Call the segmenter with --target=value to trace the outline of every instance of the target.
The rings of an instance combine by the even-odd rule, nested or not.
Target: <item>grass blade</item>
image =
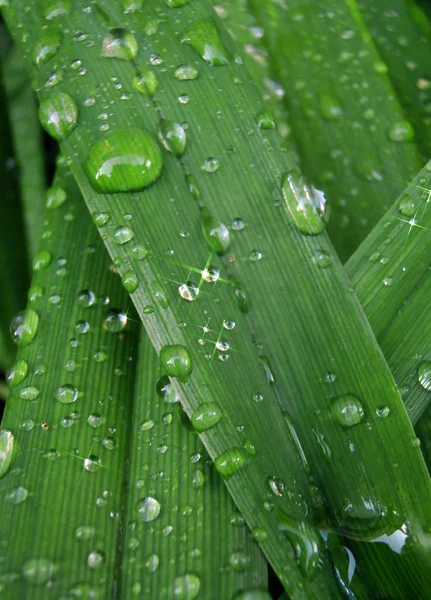
[[[331,4],[331,10],[317,12],[314,2],[298,0],[284,4],[269,0],[263,2],[251,0],[250,5],[265,32],[263,38],[270,52],[274,72],[282,83],[294,133],[305,173],[324,190],[331,204],[331,218],[328,231],[342,260],[346,261],[404,187],[399,179],[410,181],[422,166],[416,146],[412,141],[414,134],[409,127],[386,74],[387,68],[376,53],[368,33],[353,2],[338,1]],[[338,232],[344,229],[347,235],[339,237]]]

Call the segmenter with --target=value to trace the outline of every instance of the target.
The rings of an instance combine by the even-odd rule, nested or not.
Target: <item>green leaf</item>
[[[369,34],[354,3],[341,0],[332,3],[331,8],[316,15],[314,2],[299,0],[283,3],[272,0],[257,1],[251,0],[250,4],[259,24],[264,30],[263,39],[268,49],[273,72],[283,85],[284,97],[290,116],[290,124],[297,142],[303,170],[313,182],[324,190],[332,208],[328,231],[341,259],[345,262],[403,189],[402,181],[410,181],[422,165],[414,140],[416,121],[411,125],[407,122],[387,76],[387,65],[382,62],[373,45]]]
[[[236,509],[221,479],[211,464],[198,436],[183,424],[178,405],[157,398],[158,358],[146,334],[135,319],[133,310],[116,274],[109,271],[109,259],[74,182],[62,166],[57,173],[54,185],[65,194],[61,205],[48,209],[45,230],[53,234],[43,238],[42,249],[51,253],[51,264],[34,274],[28,308],[40,316],[34,340],[19,349],[18,359],[8,376],[11,390],[2,426],[14,443],[3,472],[0,435],[0,488],[4,504],[0,516],[0,529],[5,551],[2,559],[1,590],[3,598],[73,598],[84,594],[101,600],[117,589],[119,597],[130,598],[145,592],[145,598],[171,598],[175,589],[197,589],[207,598],[232,597],[237,590],[265,588],[267,565]]]

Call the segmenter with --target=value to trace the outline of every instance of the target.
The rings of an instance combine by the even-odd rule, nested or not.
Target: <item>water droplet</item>
[[[209,173],[213,173],[217,171],[219,169],[220,165],[218,160],[217,159],[213,157],[208,157],[204,162],[201,167],[201,170],[206,172]]]
[[[165,345],[160,352],[160,356],[161,364],[168,376],[178,378],[183,384],[187,381],[192,371],[192,364],[190,355],[188,349],[182,345],[177,344],[175,345]]]
[[[42,270],[46,268],[50,263],[52,258],[50,253],[46,250],[40,250],[35,253],[32,262],[32,266],[33,270],[37,272]]]
[[[347,394],[339,398],[338,398],[333,406],[333,414],[335,419],[344,427],[351,427],[360,423],[363,419],[365,413],[362,404],[356,396],[352,394]]]
[[[426,391],[431,391],[431,361],[426,360],[421,362],[418,368],[417,374],[419,383]]]
[[[139,281],[138,283],[138,279],[136,275],[133,271],[129,270],[125,272],[124,272],[121,278],[122,284],[124,288],[125,288],[127,292],[131,293],[135,292],[138,287]]]
[[[101,461],[100,458],[94,455],[90,455],[89,457],[84,460],[84,467],[86,471],[91,472],[96,472],[100,469],[101,465]]]
[[[164,147],[175,156],[179,158],[182,157],[185,151],[186,143],[186,132],[180,124],[164,119],[162,119],[160,125],[159,137]]]
[[[11,431],[5,429],[1,429],[0,432],[0,478],[4,476],[7,472],[10,466],[12,458],[14,442],[14,437]]]
[[[83,307],[87,308],[93,306],[96,302],[96,297],[93,291],[86,289],[79,291],[78,298],[78,304]]]
[[[251,589],[242,591],[234,595],[233,600],[271,600],[272,596],[265,590],[257,589]]]
[[[298,566],[305,577],[310,580],[314,577],[318,569],[320,554],[320,548],[322,543],[318,533],[308,523],[296,521],[287,516],[283,511],[279,510],[279,529],[284,533],[291,543],[294,549]]]
[[[165,0],[167,6],[171,8],[179,8],[184,6],[188,4],[191,0]]]
[[[56,396],[59,401],[64,404],[68,404],[72,403],[76,401],[78,397],[78,389],[73,386],[69,384],[64,384],[58,388]]]
[[[126,13],[132,13],[142,8],[143,0],[121,0],[121,3],[124,9],[125,14]]]
[[[54,209],[58,208],[63,205],[66,200],[67,196],[65,190],[57,185],[53,185],[46,191],[45,197],[46,207],[49,209]]]
[[[215,425],[219,422],[222,417],[222,413],[220,407],[216,403],[210,402],[206,402],[199,405],[197,409],[192,413],[191,417],[191,421],[194,427],[198,432],[202,432],[207,430]]]
[[[77,124],[78,120],[78,109],[73,99],[67,94],[58,92],[51,95],[42,102],[39,108],[39,118],[41,123],[44,128],[52,137],[58,141],[63,141],[68,137]]]
[[[10,330],[13,341],[20,347],[28,346],[33,340],[37,332],[39,322],[39,318],[36,312],[31,309],[22,312],[15,316],[10,325]]]
[[[17,360],[14,364],[7,372],[7,382],[10,387],[14,387],[20,383],[24,380],[28,372],[28,363],[23,360]]]
[[[91,539],[95,534],[95,529],[93,526],[85,525],[77,528],[75,534],[77,539],[81,541],[83,541]]]
[[[202,224],[202,229],[204,237],[211,251],[215,252],[219,254],[223,254],[228,250],[230,243],[230,236],[229,231],[226,225],[212,216],[204,206],[201,210]]]
[[[147,70],[143,70],[139,76],[135,76],[133,80],[133,84],[136,90],[141,93],[149,97],[153,96],[157,90],[158,82],[156,75],[153,71]]]
[[[174,386],[172,385],[168,376],[164,375],[158,380],[156,388],[157,393],[165,402],[170,403],[175,403],[179,401]]]
[[[285,489],[285,485],[282,479],[275,477],[269,477],[267,481],[270,488],[274,495],[279,496],[279,497],[283,496]]]
[[[126,327],[127,323],[127,315],[122,310],[113,308],[108,310],[105,314],[103,325],[104,329],[112,333],[116,333],[122,331]]]
[[[20,504],[25,501],[28,495],[28,492],[26,488],[20,486],[13,489],[8,493],[6,497],[7,501],[15,505]]]
[[[392,277],[387,277],[383,280],[383,284],[388,287],[392,285],[393,281]]]
[[[259,129],[266,130],[272,130],[276,128],[276,124],[273,116],[270,112],[266,110],[262,110],[256,117],[256,123]]]
[[[321,268],[322,269],[328,268],[331,264],[331,259],[329,254],[325,251],[319,248],[315,249],[315,253],[313,257],[313,260],[317,267]]]
[[[138,49],[137,42],[133,34],[125,29],[119,28],[115,28],[106,33],[102,45],[101,56],[108,58],[115,58],[123,60],[132,60],[136,57]]]
[[[337,120],[342,116],[343,112],[342,108],[338,99],[334,97],[331,93],[327,92],[321,92],[319,96],[320,110],[323,117],[328,120]]]
[[[19,396],[22,399],[31,401],[36,399],[39,395],[39,389],[34,386],[27,386],[20,389]]]
[[[196,574],[192,573],[188,573],[177,577],[174,581],[174,598],[178,600],[192,600],[198,596],[200,589],[200,578]]]
[[[56,19],[57,18],[66,16],[71,13],[72,4],[71,0],[45,0],[43,7],[43,16],[48,20]]]
[[[88,555],[87,562],[88,566],[92,569],[98,569],[102,566],[105,561],[105,556],[103,552],[99,551],[93,551]]]
[[[390,413],[390,408],[386,406],[383,406],[376,409],[376,415],[381,418],[386,418]]]
[[[102,423],[103,420],[100,414],[96,413],[91,413],[88,418],[87,421],[91,427],[95,428],[99,427]]]
[[[234,447],[216,458],[214,462],[217,469],[221,475],[225,477],[229,477],[240,469],[243,465],[246,459],[244,454],[242,450],[238,447]]]
[[[245,226],[243,220],[240,218],[235,218],[232,222],[232,229],[236,231],[241,231],[243,230]]]
[[[145,567],[150,573],[154,573],[157,569],[159,565],[159,558],[156,554],[152,554],[146,558],[144,563]]]
[[[225,49],[221,41],[216,27],[210,21],[200,21],[192,25],[182,36],[181,42],[191,45],[201,58],[211,66],[220,66],[228,64],[229,60]]]
[[[178,80],[192,80],[196,79],[199,75],[199,71],[195,66],[188,64],[184,64],[177,67],[174,73],[174,77]]]
[[[248,313],[251,309],[251,299],[245,287],[241,284],[238,281],[234,276],[229,276],[229,279],[234,289],[235,296],[239,309],[244,313]]]
[[[163,160],[160,148],[152,136],[141,129],[118,129],[107,134],[92,149],[85,164],[87,174],[91,182],[98,191],[106,193],[124,192],[138,190],[148,187],[161,175]]]
[[[266,531],[262,528],[258,527],[256,527],[252,529],[252,533],[253,537],[258,543],[262,543],[263,542],[267,539],[268,535]]]
[[[168,299],[162,286],[159,282],[155,281],[154,280],[151,284],[151,291],[153,296],[159,305],[163,308],[167,308],[169,305]]]
[[[327,222],[325,208],[326,201],[323,193],[312,186],[308,186],[299,171],[295,170],[291,170],[283,176],[282,185],[282,191],[287,209],[295,225],[303,234],[310,235],[317,235],[321,233],[325,230]]]
[[[181,284],[178,289],[178,291],[181,297],[185,300],[190,302],[194,301],[199,294],[199,288],[195,285],[190,283],[188,284]]]
[[[417,208],[415,203],[411,196],[407,194],[403,194],[398,204],[398,209],[404,216],[408,217],[412,217],[415,215]]]
[[[249,563],[248,558],[245,552],[241,550],[233,552],[230,557],[230,564],[233,570],[240,573],[244,572],[247,568]]]
[[[159,517],[161,506],[159,502],[154,498],[149,496],[149,497],[142,498],[137,501],[137,507],[139,515],[140,520],[146,522],[150,522],[155,520]]]
[[[56,31],[52,26],[51,28],[41,30],[41,35],[34,48],[34,62],[39,66],[44,64],[54,57],[60,47],[62,38],[60,32]]]
[[[22,571],[24,578],[29,584],[40,585],[47,583],[54,574],[56,570],[55,564],[50,560],[42,558],[36,558],[34,559],[29,559],[23,564]]]
[[[208,267],[210,268],[205,268],[202,272],[202,277],[206,283],[214,283],[218,280],[220,276],[220,272],[218,268],[214,267]]]
[[[407,121],[400,121],[393,124],[389,129],[387,133],[388,137],[391,141],[398,142],[404,142],[411,141],[415,138],[415,133],[413,128],[411,124]]]

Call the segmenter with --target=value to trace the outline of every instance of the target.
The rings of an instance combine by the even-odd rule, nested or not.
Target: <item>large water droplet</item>
[[[7,371],[7,381],[10,387],[14,387],[20,383],[24,380],[28,372],[28,363],[23,360],[19,360]]]
[[[159,137],[164,147],[175,156],[179,158],[183,156],[186,145],[186,133],[184,129],[180,124],[169,121],[165,119],[161,119]]]
[[[192,364],[190,355],[188,349],[182,345],[177,344],[175,345],[165,345],[160,352],[160,356],[161,364],[168,376],[178,378],[181,382],[185,383],[188,379],[192,371]]]
[[[46,250],[38,250],[33,257],[32,262],[32,267],[35,272],[41,271],[45,269],[50,263],[52,259],[50,252]]]
[[[121,278],[122,283],[127,292],[131,293],[135,292],[138,287],[139,283],[138,279],[136,275],[133,271],[129,270],[124,272]]]
[[[226,225],[212,216],[210,212],[204,207],[201,209],[202,225],[202,230],[206,241],[211,251],[221,254],[225,253],[228,249],[230,244],[230,236],[229,231]]]
[[[421,362],[418,368],[417,374],[419,382],[423,388],[427,391],[431,391],[431,361],[426,360]]]
[[[58,92],[51,95],[42,102],[39,108],[39,118],[41,123],[44,128],[52,137],[58,141],[63,141],[68,137],[77,124],[78,120],[78,109],[73,99],[67,94]]]
[[[192,573],[187,573],[187,574],[177,577],[174,582],[174,598],[177,600],[192,600],[198,596],[200,589],[200,578],[196,574]]]
[[[25,562],[22,568],[22,572],[25,579],[28,583],[36,585],[43,585],[52,577],[56,570],[55,564],[50,560],[42,558],[33,558],[35,559],[30,559]]]
[[[147,96],[152,97],[155,93],[157,89],[158,83],[157,78],[154,72],[149,70],[141,71],[140,76],[135,76],[133,80],[133,84],[136,90],[141,93]]]
[[[159,517],[161,506],[159,502],[154,498],[149,496],[149,497],[142,498],[137,501],[137,507],[139,515],[140,520],[146,522],[150,522],[155,520]]]
[[[98,550],[90,552],[90,553],[87,558],[87,562],[88,566],[92,569],[98,569],[104,564],[105,560],[105,554],[102,552]]]
[[[326,217],[325,206],[326,201],[323,193],[312,186],[308,186],[299,171],[295,169],[284,174],[282,181],[282,191],[287,209],[295,225],[303,234],[310,235],[317,235],[321,233],[325,230],[327,221]]]
[[[136,39],[132,33],[122,28],[115,28],[106,33],[103,41],[101,53],[101,57],[114,58],[125,60],[132,60],[136,57],[138,49]]]
[[[49,29],[43,29],[39,39],[34,48],[34,62],[39,66],[44,64],[54,57],[60,46],[62,38],[60,32],[56,31],[55,28],[50,27]]]
[[[10,466],[12,458],[14,441],[14,437],[11,431],[5,429],[1,429],[0,432],[0,478],[4,476],[8,470]]]
[[[183,34],[181,42],[191,45],[201,57],[205,61],[211,66],[220,66],[228,64],[229,60],[225,49],[220,39],[219,34],[214,24],[208,21],[202,21],[194,24]]]
[[[404,142],[411,141],[415,138],[415,133],[413,128],[411,124],[407,121],[400,121],[393,124],[389,129],[387,133],[388,137],[391,141],[398,142]]]
[[[117,309],[113,308],[108,310],[105,314],[103,325],[104,329],[112,333],[116,333],[122,331],[126,327],[127,323],[127,315],[121,309]]]
[[[90,455],[89,457],[84,460],[84,467],[86,471],[91,472],[96,472],[100,469],[101,465],[101,461],[100,458],[95,455]]]
[[[216,458],[214,462],[217,469],[221,475],[225,477],[229,477],[240,469],[243,465],[246,459],[244,454],[242,450],[238,447],[234,447]]]
[[[283,511],[279,510],[279,529],[284,533],[291,543],[294,549],[299,568],[307,579],[312,579],[316,574],[319,563],[320,547],[322,543],[318,533],[308,523],[296,521],[287,516]]]
[[[37,313],[31,309],[28,309],[20,313],[12,320],[10,327],[10,331],[14,342],[20,347],[26,346],[32,342],[37,332],[39,322],[39,318]]]
[[[91,182],[98,191],[106,193],[125,192],[129,191],[140,190],[152,184],[161,174],[163,163],[162,153],[157,143],[151,135],[140,129],[119,129],[109,133],[94,146],[86,160],[85,167],[88,176]]]
[[[352,394],[346,394],[336,400],[332,411],[335,418],[343,427],[351,427],[360,423],[364,417],[364,410],[362,404],[356,396]]]
[[[69,384],[64,384],[58,388],[57,393],[57,398],[60,402],[64,404],[68,404],[72,403],[76,401],[78,397],[78,389],[73,386]]]
[[[197,409],[192,413],[191,417],[191,421],[194,427],[198,432],[202,432],[207,430],[215,425],[219,422],[222,417],[222,413],[220,407],[216,403],[212,402],[206,402],[199,405]]]

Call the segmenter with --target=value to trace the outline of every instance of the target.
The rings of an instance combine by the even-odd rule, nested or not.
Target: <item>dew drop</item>
[[[225,477],[229,477],[240,469],[243,465],[246,459],[244,454],[242,450],[238,447],[234,447],[216,458],[214,462],[217,469],[221,475]]]
[[[222,66],[228,64],[229,60],[225,49],[220,39],[219,34],[214,24],[208,21],[201,21],[193,24],[182,36],[181,42],[191,45],[201,58],[211,66]]]
[[[256,123],[259,129],[264,130],[272,130],[276,128],[276,124],[273,116],[270,112],[266,110],[262,110],[256,117]]]
[[[39,322],[39,318],[37,313],[31,309],[22,312],[15,316],[11,323],[10,328],[11,335],[13,340],[19,347],[23,347],[29,345],[35,337],[37,332]]]
[[[89,457],[84,460],[84,467],[86,471],[91,472],[96,472],[100,469],[101,465],[101,461],[100,458],[94,455],[90,455]]]
[[[96,297],[93,291],[86,289],[79,291],[78,298],[78,304],[83,307],[87,308],[93,306],[96,302]]]
[[[195,80],[199,75],[199,71],[195,66],[188,64],[184,64],[177,67],[174,73],[174,77],[178,80]]]
[[[103,552],[99,551],[93,551],[88,555],[87,562],[88,566],[92,569],[95,570],[101,568],[105,561],[105,556]]]
[[[415,138],[415,133],[413,128],[411,124],[407,121],[400,121],[393,124],[389,129],[387,133],[388,137],[391,141],[398,142],[406,142],[411,141]]]
[[[92,215],[93,221],[97,227],[102,227],[107,224],[110,219],[110,215],[111,216],[109,212],[100,212],[98,213],[93,213]]]
[[[73,99],[67,94],[58,92],[51,95],[42,102],[39,108],[39,118],[41,123],[44,128],[52,137],[58,141],[62,141],[66,139],[77,125],[78,119],[78,109]]]
[[[159,138],[165,148],[175,156],[178,158],[182,157],[185,151],[186,145],[186,133],[184,129],[180,124],[164,119],[162,119],[160,125]]]
[[[161,307],[165,309],[169,306],[169,302],[165,292],[162,286],[159,282],[155,281],[154,280],[151,284],[151,291],[154,298]]]
[[[426,391],[431,391],[431,361],[426,360],[421,362],[418,368],[417,374],[419,383]]]
[[[216,425],[222,417],[222,413],[220,407],[216,403],[210,402],[204,402],[197,407],[191,416],[191,421],[196,431],[201,432],[205,431]]]
[[[103,324],[105,330],[112,333],[116,333],[124,330],[127,324],[127,315],[122,310],[113,308],[108,310],[105,314]]]
[[[149,497],[142,498],[137,501],[137,507],[140,520],[144,522],[150,522],[155,520],[159,517],[161,506],[159,502],[153,497],[149,496]]]
[[[358,424],[363,420],[365,413],[362,404],[356,396],[352,394],[347,394],[339,398],[338,398],[333,406],[333,416],[341,425],[348,428]]]
[[[146,558],[144,563],[145,567],[150,573],[154,573],[157,569],[159,565],[159,559],[158,555],[154,554],[152,554]]]
[[[342,117],[343,112],[342,108],[338,99],[334,97],[331,93],[327,92],[321,92],[319,96],[320,111],[324,119],[329,120],[336,120]]]
[[[135,89],[139,92],[149,97],[154,96],[158,86],[158,81],[156,76],[154,72],[150,70],[146,70],[140,72],[139,76],[135,76],[133,80],[133,84]]]
[[[214,173],[218,170],[220,166],[219,162],[216,158],[212,157],[208,157],[204,162],[201,167],[201,170],[206,172],[209,173]]]
[[[23,360],[17,360],[14,364],[7,372],[7,382],[10,387],[13,388],[24,380],[28,372],[28,363]]]
[[[75,534],[77,539],[81,541],[89,540],[90,539],[95,535],[95,531],[96,531],[94,527],[86,525],[77,528]]]
[[[279,529],[284,533],[291,543],[294,549],[298,566],[305,577],[310,580],[316,575],[319,563],[320,555],[321,539],[318,534],[308,523],[296,521],[286,515],[283,511],[279,510]]]
[[[33,55],[35,63],[40,66],[46,63],[55,56],[61,44],[62,38],[60,33],[51,27],[48,29],[42,29],[41,36],[35,46]]]
[[[164,375],[157,381],[156,389],[158,396],[168,403],[177,403],[179,400],[176,393],[174,386],[172,385],[168,376]]]
[[[46,191],[45,197],[46,207],[49,209],[54,209],[58,208],[63,205],[66,200],[67,196],[65,190],[57,185],[53,185]]]
[[[183,384],[187,381],[192,371],[192,366],[191,357],[187,348],[182,345],[177,344],[175,345],[165,345],[160,352],[160,356],[161,364],[168,376],[178,378]]]
[[[228,249],[230,245],[230,236],[229,231],[226,225],[212,216],[210,212],[204,207],[201,209],[202,227],[203,235],[211,251],[215,252],[219,254],[224,254]]]
[[[200,589],[201,584],[200,579],[196,574],[192,573],[188,573],[177,577],[174,581],[174,598],[177,600],[192,600],[198,596]]]
[[[86,172],[93,186],[100,192],[107,193],[124,192],[144,189],[156,181],[161,174],[163,163],[161,151],[157,143],[151,135],[140,129],[119,129],[106,134],[92,149],[85,163]]]
[[[95,428],[99,427],[102,423],[103,420],[100,414],[96,413],[91,413],[88,418],[87,421],[90,426],[94,428]]]
[[[27,489],[21,486],[14,488],[6,497],[7,501],[15,505],[20,504],[25,501],[28,495],[28,493]]]
[[[52,257],[49,251],[45,250],[38,250],[33,257],[32,264],[33,271],[37,272],[43,270],[51,263]]]
[[[58,388],[56,396],[59,401],[64,404],[68,404],[73,403],[77,400],[78,396],[78,389],[73,386],[69,384],[64,384]]]
[[[43,7],[43,16],[48,20],[57,19],[57,18],[66,16],[70,14],[72,6],[72,0],[45,0]]]
[[[182,284],[178,287],[178,291],[181,298],[187,301],[191,302],[195,300],[199,294],[199,288],[193,284],[189,283],[190,284]]]
[[[398,209],[400,213],[407,217],[412,217],[415,215],[417,208],[415,203],[409,194],[404,194],[401,198],[398,204]]]
[[[321,233],[325,230],[327,221],[325,207],[326,201],[323,193],[312,186],[308,186],[298,170],[294,169],[284,174],[282,181],[282,191],[287,209],[295,225],[300,232],[306,235],[317,235]]]
[[[136,275],[133,271],[129,270],[128,270],[123,273],[123,274],[121,278],[122,284],[124,288],[125,288],[127,292],[132,293],[136,291],[138,287],[139,284],[138,279]]]
[[[271,490],[274,495],[279,497],[283,496],[283,495],[285,491],[285,485],[282,479],[275,477],[269,477],[267,481],[269,486]]]
[[[14,436],[11,431],[5,429],[1,429],[0,432],[0,478],[4,476],[7,472],[10,466],[12,458],[14,442]]]
[[[23,565],[22,570],[23,576],[27,583],[37,585],[42,585],[48,582],[54,574],[56,570],[55,564],[50,560],[43,558],[28,559]]]
[[[138,48],[136,39],[132,33],[122,28],[115,28],[106,33],[102,45],[101,56],[107,58],[115,58],[123,60],[133,60],[137,54]]]
[[[239,551],[233,552],[230,557],[230,564],[233,570],[237,572],[242,573],[247,569],[249,563],[248,558],[245,552],[240,549]]]
[[[34,386],[27,386],[20,389],[19,396],[22,399],[31,401],[36,400],[39,395],[39,389]]]
[[[165,0],[167,6],[171,8],[179,8],[184,6],[188,4],[192,0]]]
[[[386,406],[383,406],[376,409],[376,415],[380,418],[386,418],[390,413],[390,408]]]

